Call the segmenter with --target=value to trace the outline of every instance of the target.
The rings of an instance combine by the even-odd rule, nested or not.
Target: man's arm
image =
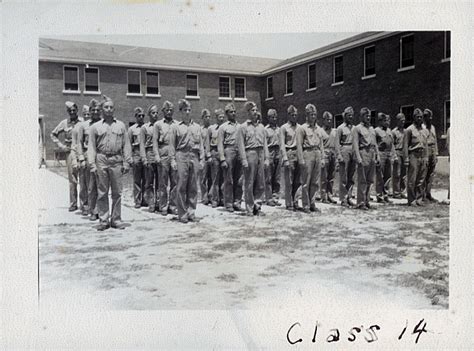
[[[140,156],[144,165],[147,165],[146,149],[145,146],[146,134],[145,125],[144,125],[140,128],[139,147]]]
[[[57,125],[51,133],[50,136],[52,140],[58,147],[60,149],[64,151],[68,148],[60,141],[58,137],[60,133],[63,133],[65,128],[64,127],[64,120]]]
[[[245,132],[244,128],[245,128],[244,124],[240,124],[237,130],[236,141],[240,158],[241,158],[242,166],[246,168],[248,167],[248,163],[245,150],[244,138]]]
[[[122,145],[123,163],[124,173],[128,172],[129,168],[132,163],[132,149],[130,140],[127,136],[125,132],[124,135]],[[123,125],[124,130],[125,129],[125,125]]]
[[[280,130],[279,134],[280,140],[280,148],[282,159],[283,162],[288,161],[288,158],[286,150],[286,131],[284,127],[281,127]]]
[[[175,170],[177,169],[176,158],[176,142],[177,134],[176,136],[178,126],[174,124],[170,126],[169,135],[169,155],[172,169]]]
[[[297,154],[297,158],[298,162],[300,165],[304,165],[305,163],[303,155],[303,150],[304,130],[302,126],[296,128],[296,140]]]
[[[159,144],[158,144],[160,133],[158,122],[156,122],[153,127],[153,131],[152,140],[154,154],[156,163],[160,163],[161,161],[160,155],[159,152]]]
[[[403,141],[403,152],[405,163],[406,165],[408,162],[408,155],[409,147],[411,140],[411,130],[407,129],[406,129],[404,134]]]
[[[89,133],[88,154],[88,160],[92,172],[96,172],[96,154],[97,156],[96,139],[97,133],[96,128],[96,124],[94,124],[90,129]]]
[[[264,154],[264,162],[265,166],[269,167],[269,157],[270,159],[269,153],[267,139],[267,133],[264,127],[263,130],[264,142],[263,140],[264,146],[263,145]]]
[[[342,130],[341,128],[337,128],[336,130],[335,139],[334,143],[335,147],[336,160],[339,162],[341,162],[343,158],[342,157],[340,147],[340,140],[342,132]]]
[[[359,144],[359,138],[358,129],[355,125],[352,129],[352,137],[353,139],[352,144],[354,155],[356,156],[356,160],[358,164],[362,163],[362,160],[360,155]]]
[[[221,125],[218,129],[218,133],[217,142],[219,158],[221,162],[224,161],[225,161],[224,144],[224,140],[225,134],[224,129],[224,125]]]

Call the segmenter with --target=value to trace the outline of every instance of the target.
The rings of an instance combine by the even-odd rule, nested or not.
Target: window
[[[198,75],[194,74],[187,74],[186,77],[186,96],[191,97],[198,97]]]
[[[273,97],[273,77],[267,77],[267,99],[272,99]]]
[[[451,32],[449,31],[445,31],[444,34],[444,54],[444,58],[447,59],[451,57]]]
[[[341,114],[339,114],[334,116],[334,128],[336,128],[343,123],[343,115]]]
[[[333,83],[338,83],[343,82],[343,56],[336,56],[335,58],[334,56],[333,65],[334,66],[333,73]]]
[[[246,97],[246,82],[245,78],[235,78],[234,81],[235,98],[241,99],[245,99]]]
[[[84,70],[85,82],[85,93],[90,92],[95,92],[99,93],[100,92],[99,87],[99,69],[97,68],[86,67]]]
[[[147,71],[146,74],[146,94],[149,95],[158,95],[160,94],[159,87],[159,73],[157,72],[151,71]]]
[[[230,77],[219,77],[219,97],[222,98],[229,98],[231,97],[230,90]]]
[[[378,125],[377,114],[378,116],[378,111],[374,110],[370,110],[370,125],[374,127],[377,127]]]
[[[375,46],[372,46],[364,48],[364,75],[365,77],[375,75]]]
[[[400,107],[400,112],[404,114],[406,123],[405,124],[405,128],[412,124],[413,123],[413,119],[414,105],[404,105]]]
[[[286,94],[293,94],[293,72],[291,71],[287,71],[286,74]]]
[[[131,94],[141,94],[141,71],[137,70],[128,70],[127,73],[128,89],[128,93]]]
[[[308,90],[315,89],[316,87],[316,64],[312,64],[308,65]]]
[[[406,36],[401,37],[400,42],[400,68],[414,67],[414,36],[412,35],[408,35]]]
[[[450,100],[446,100],[444,103],[444,122],[443,129],[444,127],[443,134],[444,135],[446,135],[447,130],[450,126]]]
[[[79,91],[79,76],[78,67],[72,66],[64,66],[63,70],[64,88],[65,91]]]

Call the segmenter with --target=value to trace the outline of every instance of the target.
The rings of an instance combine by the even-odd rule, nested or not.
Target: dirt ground
[[[289,301],[315,301],[331,303],[341,298],[358,303],[373,303],[396,308],[427,308],[444,309],[448,307],[449,220],[449,205],[434,204],[421,208],[406,207],[406,199],[390,205],[373,204],[377,208],[365,212],[333,205],[319,204],[322,214],[308,214],[286,211],[283,206],[274,208],[264,206],[265,217],[245,217],[238,213],[231,214],[199,204],[197,214],[203,220],[198,223],[179,224],[169,215],[150,214],[143,209],[137,210],[131,206],[131,178],[128,177],[124,191],[124,219],[130,226],[124,230],[95,231],[96,224],[67,211],[67,182],[62,168],[40,170],[41,191],[44,195],[40,207],[39,245],[40,265],[40,300],[43,305],[55,304],[63,299],[84,307],[112,309],[249,309],[281,306]],[[437,176],[434,194],[440,200],[446,198],[449,178]]]

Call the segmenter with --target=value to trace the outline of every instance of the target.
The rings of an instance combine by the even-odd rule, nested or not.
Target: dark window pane
[[[339,56],[334,58],[334,83],[341,82],[344,80],[343,75],[343,57],[341,56]]]
[[[365,76],[367,76],[375,74],[375,47],[365,48]]]
[[[243,78],[235,78],[235,97],[238,98],[245,98],[245,79]]]
[[[308,89],[311,89],[316,88],[316,65],[314,64],[312,64],[308,66]]]
[[[269,98],[273,97],[273,77],[269,77],[268,79],[267,77],[267,98]]]
[[[343,115],[341,114],[339,114],[334,116],[334,123],[335,123],[334,127],[336,128],[343,123]]]
[[[152,94],[157,95],[159,94],[158,73],[156,72],[147,72],[146,75],[147,90],[146,94]]]
[[[78,75],[78,68],[74,67],[64,67],[64,89],[67,90],[71,90],[75,91],[79,90]]]
[[[371,110],[370,117],[371,117],[370,122],[371,126],[375,126],[374,127],[378,126],[377,115],[378,111],[374,110]]]
[[[414,64],[414,36],[413,35],[406,37],[402,38],[401,68],[406,67],[413,66]]]
[[[230,78],[228,77],[219,77],[219,97],[230,97]]]
[[[450,100],[446,100],[448,101],[445,101],[445,127],[444,134],[446,134],[447,130],[450,126]]]
[[[141,93],[140,75],[140,71],[128,71],[128,93],[134,93],[138,94]]]
[[[86,68],[85,71],[85,90],[88,91],[98,92],[99,90],[99,79],[98,75],[99,73],[97,68]]]
[[[293,73],[294,72],[290,71],[286,73],[286,93],[289,94],[293,93]]]
[[[414,107],[413,105],[410,105],[406,106],[402,106],[399,111],[405,115],[406,124],[405,122],[405,128],[412,124],[413,122],[413,117]]]
[[[186,83],[186,95],[189,96],[198,96],[198,79],[197,75],[187,75],[186,78],[187,82]]]
[[[451,33],[450,31],[446,31],[445,34],[446,38],[445,39],[445,58],[450,58],[451,56]]]

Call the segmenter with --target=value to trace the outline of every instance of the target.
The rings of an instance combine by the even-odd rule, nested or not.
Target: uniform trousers
[[[392,173],[391,152],[387,151],[380,151],[379,154],[380,161],[376,168],[376,188],[377,198],[383,199],[384,198],[388,198],[389,187],[390,181],[392,177]]]
[[[339,198],[341,202],[346,200],[347,196],[351,195],[354,184],[354,175],[356,168],[356,162],[353,154],[352,145],[341,145],[340,151],[343,160],[339,164]]]
[[[369,195],[371,186],[374,182],[375,170],[375,149],[371,147],[367,148],[360,149],[360,154],[362,161],[357,167],[357,206],[366,205],[369,203]]]
[[[211,168],[211,163],[206,161],[203,168],[199,170],[199,180],[201,195],[201,201],[205,204],[209,203],[211,196],[212,179]]]
[[[422,200],[423,196],[423,187],[424,179],[426,172],[426,161],[423,155],[424,151],[420,149],[409,152],[409,162],[407,178],[408,178],[407,185],[407,191],[408,203],[410,204],[417,200]]]
[[[89,174],[88,193],[88,198],[89,214],[93,215],[97,215],[98,213],[97,198],[98,200],[98,178],[96,173],[95,172],[91,172],[91,169],[89,164],[86,165],[86,170]]]
[[[317,149],[308,149],[303,151],[303,156],[305,163],[302,170],[302,178],[303,182],[302,189],[302,201],[304,210],[314,206],[315,196],[319,190],[321,170],[321,151]]]
[[[336,158],[334,150],[328,150],[324,149],[324,166],[321,167],[321,172],[320,191],[322,200],[327,200],[329,196],[333,196],[333,188],[335,172],[336,164]]]
[[[244,168],[244,178],[246,211],[249,213],[253,213],[253,208],[256,203],[261,204],[263,198],[265,187],[265,177],[264,154],[263,148],[246,149],[246,156],[248,164],[248,167]]]
[[[90,170],[87,166],[88,163],[86,158],[85,162],[86,166],[82,167],[79,168],[79,193],[80,205],[80,209],[88,211],[89,207],[88,200],[88,192],[90,177]]]
[[[158,169],[155,158],[155,154],[150,147],[146,152],[147,165],[145,167],[145,193],[144,198],[149,207],[150,211],[154,211],[157,207],[159,209],[158,198],[159,180]]]
[[[73,165],[75,164],[74,160],[75,154],[68,151],[66,153],[66,165],[68,174],[69,188],[69,203],[70,207],[77,207],[77,200],[78,194],[77,190],[78,180],[78,172],[79,174],[78,168],[74,169]]]
[[[428,155],[426,167],[426,174],[424,179],[423,192],[423,199],[431,197],[431,192],[434,174],[436,166],[436,158],[435,151],[433,146],[428,146]]]
[[[265,170],[265,191],[266,201],[270,201],[274,198],[278,198],[280,190],[281,164],[280,151],[279,145],[274,147],[269,148],[269,166]]]
[[[172,169],[171,164],[171,160],[169,156],[169,145],[164,145],[159,147],[160,159],[161,160],[158,166],[159,188],[158,197],[159,195],[159,210],[164,213],[167,209],[174,210],[176,209],[176,189],[177,175],[176,171]],[[169,185],[169,191],[167,190]]]
[[[133,166],[132,164],[133,170],[133,182],[134,184],[133,189],[133,193],[134,201],[135,205],[143,205],[145,201],[144,195],[145,193],[145,169],[138,150],[134,150],[132,154]]]
[[[226,208],[230,208],[234,206],[240,207],[243,192],[242,185],[242,166],[241,161],[238,155],[238,151],[236,147],[232,146],[229,146],[224,148],[225,160],[228,166],[226,169],[223,169],[223,173],[224,177],[223,186],[224,203]]]
[[[393,195],[399,195],[406,191],[406,167],[404,163],[405,161],[402,150],[396,150],[397,157],[393,164],[392,175],[392,179]]]
[[[285,194],[285,204],[287,208],[297,207],[296,193],[301,184],[301,171],[297,159],[297,153],[296,149],[287,149],[288,166],[284,167]]]
[[[98,183],[98,192],[97,205],[101,224],[102,223],[108,223],[110,218],[111,224],[121,220],[121,207],[122,185],[122,177],[123,157],[120,155],[114,155],[110,156],[98,153],[96,158],[96,162]],[[109,189],[111,190],[112,206],[111,212],[109,215]]]
[[[223,195],[222,191],[223,185],[223,173],[222,169],[220,165],[219,157],[217,149],[211,149],[211,156],[212,162],[210,166],[211,170],[211,180],[210,199],[213,204],[218,205],[223,199]]]
[[[199,157],[198,152],[189,150],[190,151],[184,151],[178,150],[176,153],[177,175],[176,198],[176,203],[178,211],[178,215],[179,219],[185,219],[194,218],[197,201],[197,193],[198,195],[197,183],[198,171],[200,167],[199,162]]]

